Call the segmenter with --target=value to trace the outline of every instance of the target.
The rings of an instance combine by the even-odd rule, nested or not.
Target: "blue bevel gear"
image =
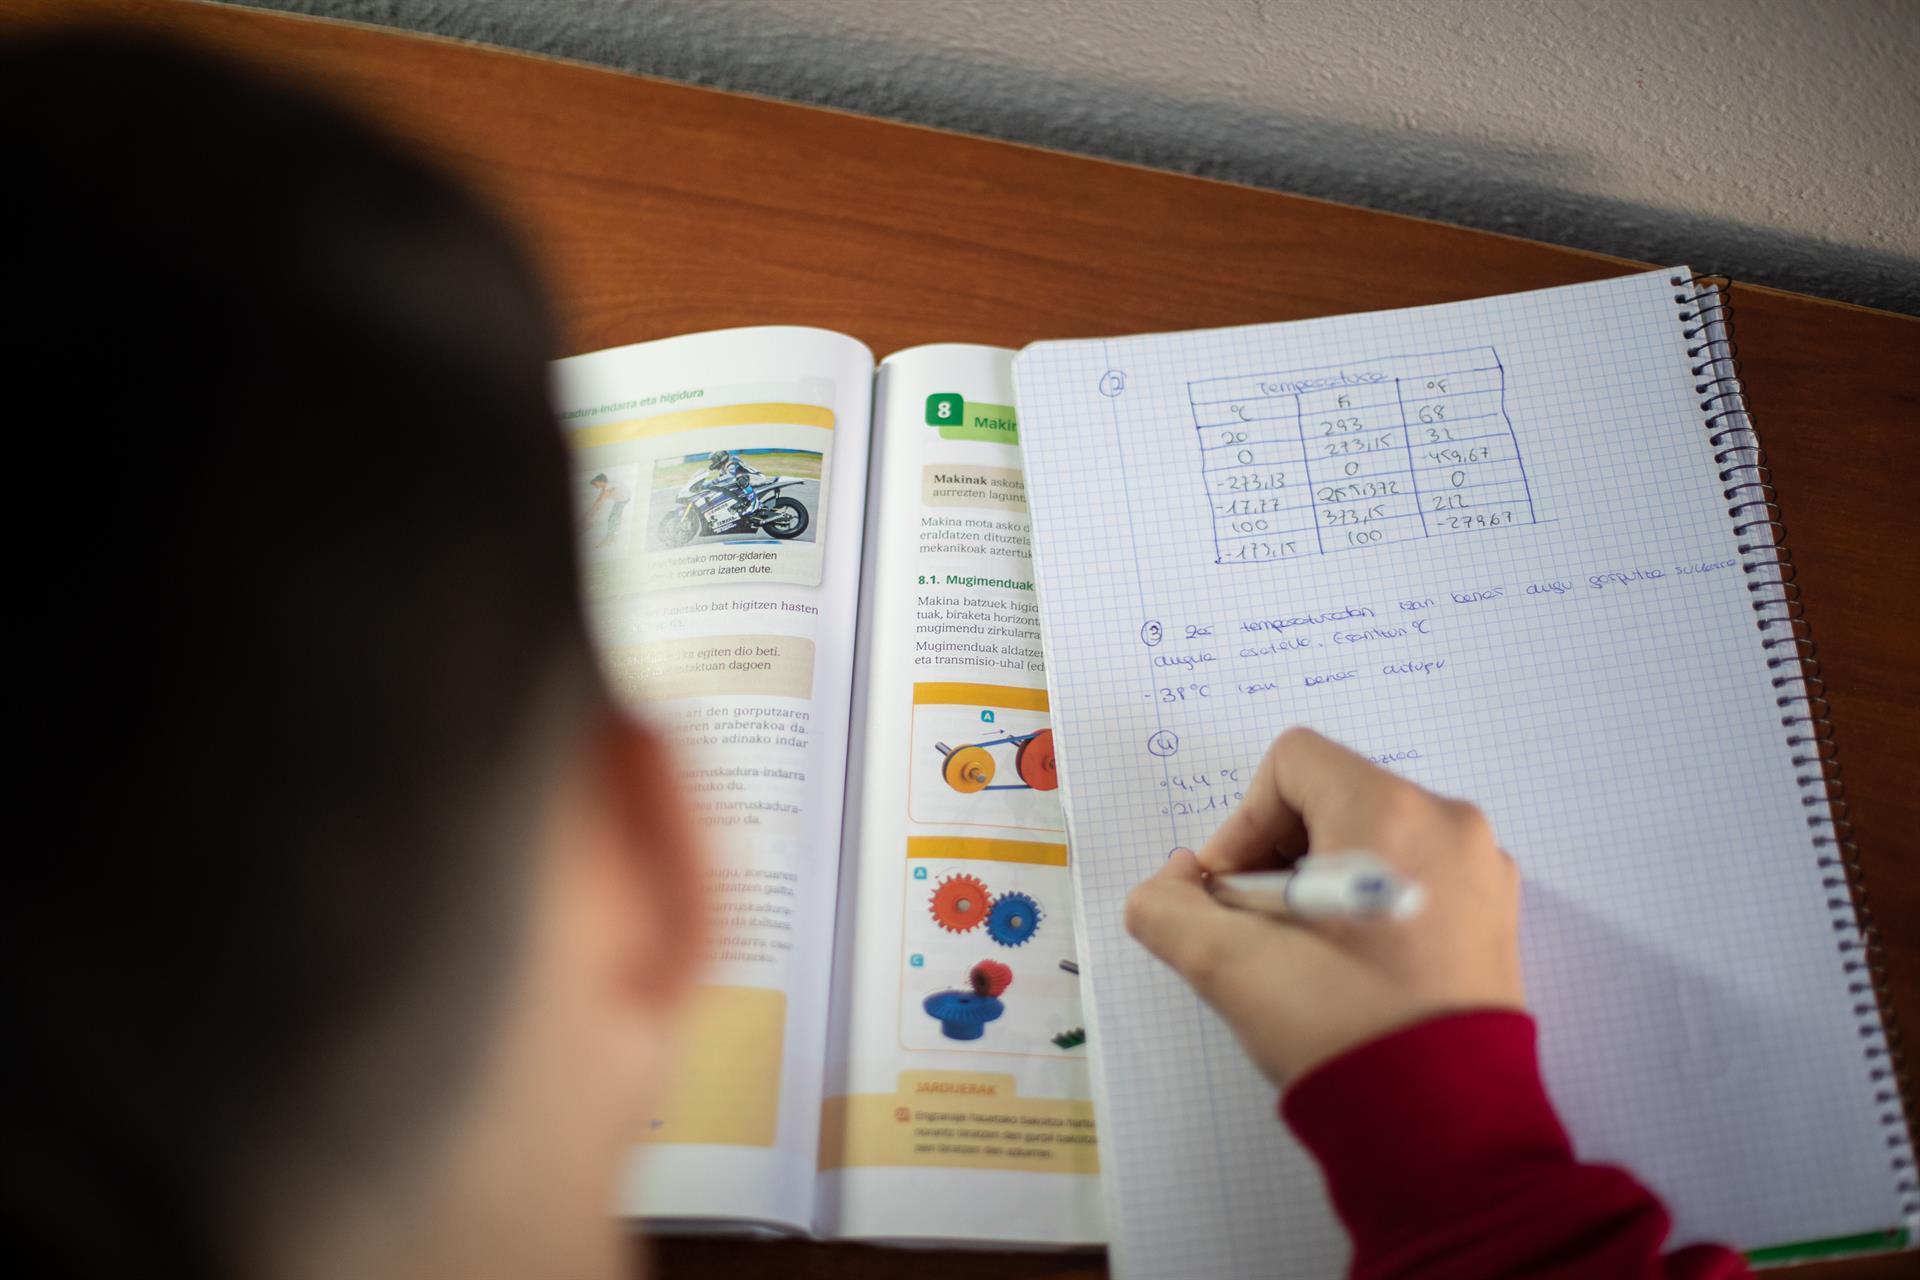
[[[998,1019],[1004,1013],[1004,1003],[999,999],[969,991],[943,990],[926,997],[922,1008],[939,1022],[944,1036],[958,1040],[974,1040],[982,1037],[986,1023]]]
[[[1006,893],[994,900],[984,926],[994,941],[1005,946],[1020,946],[1029,940],[1037,930],[1041,917],[1040,907],[1034,899],[1025,893],[1015,891]]]

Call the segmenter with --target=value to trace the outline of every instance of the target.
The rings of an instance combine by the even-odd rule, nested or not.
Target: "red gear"
[[[974,966],[969,975],[970,985],[976,994],[997,998],[1011,983],[1013,976],[1011,968],[1003,963],[985,959]]]
[[[931,895],[930,911],[936,923],[949,932],[964,933],[976,928],[985,920],[990,904],[990,896],[986,885],[975,877],[963,874],[950,877],[942,881]]]

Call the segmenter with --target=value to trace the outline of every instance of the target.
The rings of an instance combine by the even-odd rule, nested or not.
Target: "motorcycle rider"
[[[729,450],[716,449],[705,458],[706,465],[695,472],[678,493],[676,510],[664,516],[659,533],[660,542],[669,548],[682,546],[699,536],[763,533],[778,540],[800,537],[810,523],[810,514],[802,500],[779,492],[801,482],[762,473]]]
[[[717,449],[709,455],[708,470],[719,474],[705,478],[707,485],[725,490],[740,501],[740,511],[742,515],[752,512],[758,504],[759,498],[756,482],[764,483],[767,477],[725,449]]]

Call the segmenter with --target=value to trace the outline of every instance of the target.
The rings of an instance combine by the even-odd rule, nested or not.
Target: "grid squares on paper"
[[[1679,1239],[1722,1237],[1750,1247],[1887,1226],[1899,1209],[1779,713],[1664,273],[1500,299],[1282,325],[1029,348],[1016,371],[1043,614],[1096,1028],[1103,1145],[1118,1259],[1129,1274],[1203,1277],[1334,1273],[1346,1254],[1314,1170],[1274,1121],[1272,1090],[1247,1066],[1228,1030],[1123,933],[1121,901],[1175,847],[1203,842],[1274,733],[1306,722],[1434,788],[1479,800],[1527,876],[1523,946],[1549,1082],[1586,1157],[1626,1161],[1677,1207]],[[1526,523],[1461,538],[1413,537],[1342,556],[1307,554],[1246,565],[1220,563],[1201,450],[1207,392],[1275,370],[1355,366],[1377,351],[1498,351],[1502,416],[1528,474]],[[1279,415],[1298,431],[1297,402]]]
[[[1247,564],[1536,522],[1531,493],[1505,401],[1505,371],[1494,348],[1360,359],[1314,369],[1189,380],[1186,395],[1202,457],[1200,470],[1213,523],[1216,564]]]

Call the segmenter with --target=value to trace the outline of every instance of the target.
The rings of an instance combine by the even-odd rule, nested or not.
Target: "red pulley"
[[[1048,728],[1040,731],[1019,746],[1015,758],[1016,771],[1024,782],[1035,790],[1054,790],[1059,786],[1054,753],[1052,730]]]

